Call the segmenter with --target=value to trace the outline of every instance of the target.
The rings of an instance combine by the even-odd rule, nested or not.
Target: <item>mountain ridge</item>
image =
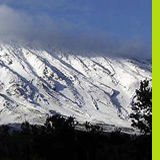
[[[150,80],[152,79],[152,67],[150,61],[138,61],[134,59],[107,57],[102,56],[98,57],[85,55],[85,56],[77,55],[68,50],[51,47],[43,49],[36,45],[28,46],[30,45],[19,45],[16,43],[5,43],[0,45],[0,123],[2,124],[14,122],[17,123],[27,120],[31,123],[35,123],[42,124],[48,115],[59,113],[66,116],[75,116],[78,121],[88,121],[109,124],[119,126],[130,127],[129,115],[131,111],[131,104],[133,100],[135,92],[139,85],[140,81],[146,78]]]

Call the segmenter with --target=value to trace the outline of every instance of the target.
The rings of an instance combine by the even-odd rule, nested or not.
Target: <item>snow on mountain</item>
[[[130,121],[128,116],[131,111],[131,104],[135,93],[135,89],[139,87],[139,82],[145,78],[152,79],[152,66],[150,62],[146,61],[141,62],[136,60],[122,58],[97,57],[82,56],[70,53],[69,51],[62,49],[57,49],[50,47],[46,49],[42,49],[38,45],[33,47],[28,45],[20,45],[13,43],[4,43],[0,45],[0,124],[13,123],[18,123],[26,120],[32,123],[36,123],[40,124],[44,122],[47,116],[51,114],[59,113],[66,116],[75,116],[77,120],[84,122],[84,121],[88,121],[108,124],[120,126],[130,127]]]

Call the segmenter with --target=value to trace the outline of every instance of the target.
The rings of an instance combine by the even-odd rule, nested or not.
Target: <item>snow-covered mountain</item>
[[[17,43],[2,43],[0,46],[0,124],[13,123],[18,123],[26,120],[32,123],[43,123],[48,115],[58,113],[66,116],[70,115],[75,116],[77,120],[84,122],[87,121],[110,124],[121,126],[130,127],[130,121],[127,117],[131,111],[131,106],[135,93],[135,89],[139,87],[139,82],[145,78],[152,79],[152,67],[151,62],[147,61],[142,62],[125,58],[114,58],[103,56],[83,56],[75,54],[63,49],[57,49],[50,47],[43,49],[37,45],[20,45]]]

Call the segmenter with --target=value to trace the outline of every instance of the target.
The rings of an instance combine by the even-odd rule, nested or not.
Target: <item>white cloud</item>
[[[0,5],[0,40],[4,41],[5,40],[10,41],[8,40],[13,40],[34,41],[38,41],[45,45],[46,44],[55,44],[60,47],[64,47],[78,52],[88,51],[89,52],[93,51],[98,53],[96,56],[102,53],[105,55],[119,56],[140,57],[151,57],[151,49],[143,44],[139,41],[120,41],[110,37],[105,33],[96,32],[92,31],[90,27],[88,26],[86,22],[73,23],[73,22],[61,17],[51,16],[45,13],[31,14],[22,10],[14,9],[6,5]]]
[[[23,35],[27,34],[27,32],[32,25],[32,20],[26,15],[22,12],[17,12],[14,10],[5,5],[1,5],[0,8],[0,36],[2,39],[20,36],[23,34]]]
[[[71,21],[67,20],[64,18],[46,14],[45,13],[31,14],[22,10],[14,9],[6,5],[0,5],[0,39],[9,39],[22,38],[27,40],[27,39],[31,40],[45,38],[45,37],[50,40],[52,39],[54,40],[53,36],[54,38],[56,35],[56,38],[61,37],[64,35],[66,36],[67,34],[74,33],[78,32],[78,30],[87,30],[87,24],[85,24],[85,22],[74,23]]]

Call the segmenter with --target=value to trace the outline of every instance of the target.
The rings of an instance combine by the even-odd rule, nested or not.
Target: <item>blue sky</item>
[[[42,37],[51,35],[54,36],[58,34],[58,38],[63,36],[61,35],[69,36],[82,37],[98,37],[99,40],[109,39],[121,41],[135,41],[137,45],[140,42],[146,45],[151,47],[152,35],[152,0],[0,0],[0,12],[2,13],[0,17],[0,28],[4,28],[4,30],[0,29],[0,33],[7,37],[4,32],[14,34],[13,31],[18,35],[25,36],[30,34],[35,35],[35,32],[40,35],[43,31],[43,35]],[[7,19],[10,14],[13,22],[8,23],[1,20]],[[8,26],[7,30],[4,26]],[[16,31],[16,27],[18,28]]]

